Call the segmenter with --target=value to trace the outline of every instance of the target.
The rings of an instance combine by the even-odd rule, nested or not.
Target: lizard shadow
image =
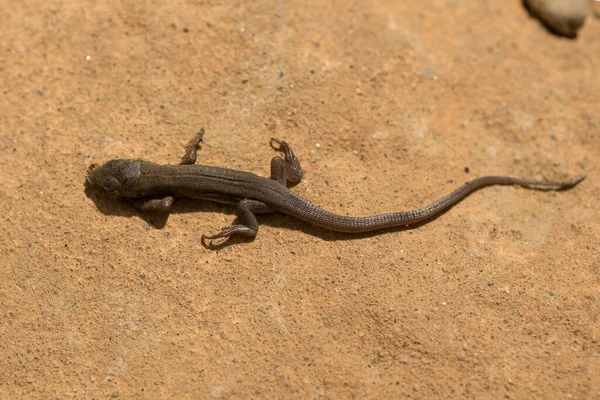
[[[168,212],[148,211],[139,210],[131,201],[108,193],[102,189],[93,186],[86,181],[84,185],[84,193],[94,204],[97,209],[103,214],[109,216],[116,216],[129,218],[138,217],[143,220],[149,225],[156,229],[162,229],[166,226],[170,214],[201,213],[201,212],[216,213],[225,213],[235,215],[235,207],[215,203],[208,201],[195,200],[184,198],[178,198],[174,203]]]
[[[143,220],[149,225],[156,229],[162,229],[166,226],[170,214],[199,214],[205,213],[218,214],[225,214],[231,216],[231,221],[224,224],[233,224],[238,223],[239,219],[236,215],[236,206],[212,202],[178,197],[168,212],[141,211],[128,200],[112,195],[101,189],[93,186],[86,181],[84,185],[84,193],[94,204],[103,215],[129,218],[138,217]],[[277,212],[265,214],[256,214],[260,226],[266,226],[293,231],[298,230],[327,241],[334,241],[367,238],[387,232],[391,232],[417,228],[422,225],[429,222],[429,220],[406,227],[393,227],[365,233],[347,233],[328,230],[299,219]],[[236,244],[252,242],[255,238],[231,237],[225,240],[203,243],[205,247],[216,250]]]
[[[141,211],[130,202],[124,199],[109,194],[103,190],[92,186],[86,181],[84,185],[84,192],[100,212],[105,215],[127,217],[138,217],[156,229],[163,229],[166,225],[170,214],[198,214],[202,213],[227,214],[233,218],[223,225],[236,224],[239,220],[236,215],[236,206],[211,202],[185,198],[177,198],[169,212],[159,212]],[[422,221],[406,226],[390,227],[368,232],[356,233],[349,233],[333,231],[313,225],[308,222],[277,212],[265,214],[256,214],[260,226],[268,226],[280,229],[292,230],[298,230],[326,241],[342,241],[369,238],[383,234],[417,229],[441,217],[455,207],[459,202]],[[233,237],[217,241],[202,241],[203,246],[209,249],[218,250],[232,245],[253,242],[254,238]],[[543,191],[560,191],[568,189],[549,189],[545,188],[529,187],[528,190]]]

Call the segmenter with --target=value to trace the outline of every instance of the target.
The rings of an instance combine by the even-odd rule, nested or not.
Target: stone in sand
[[[578,31],[584,23],[587,13],[587,0],[524,0],[526,5],[531,13],[541,20],[545,25],[558,34],[570,37],[575,37]]]

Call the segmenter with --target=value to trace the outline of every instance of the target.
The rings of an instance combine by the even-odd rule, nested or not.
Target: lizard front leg
[[[160,199],[152,199],[139,202],[131,199],[131,203],[139,209],[143,211],[151,211],[166,212],[170,210],[174,202],[174,196],[167,196]],[[197,151],[202,140],[205,130],[202,128],[185,146],[185,153],[179,164],[184,165],[195,164],[197,157]]]
[[[181,160],[179,164],[182,165],[190,165],[196,163],[197,155],[197,151],[203,139],[203,136],[205,132],[204,128],[202,128],[185,146],[185,153]]]
[[[260,201],[249,199],[244,199],[239,202],[237,208],[237,213],[240,223],[241,224],[235,224],[222,228],[221,232],[210,236],[203,235],[202,240],[206,239],[211,240],[230,237],[233,236],[240,236],[252,238],[256,236],[259,227],[258,222],[254,213],[267,213],[272,212],[272,209],[266,204]]]
[[[158,199],[153,199],[141,201],[137,201],[129,198],[129,202],[137,208],[142,211],[149,211],[166,212],[170,210],[173,204],[174,200],[174,196],[168,196]]]

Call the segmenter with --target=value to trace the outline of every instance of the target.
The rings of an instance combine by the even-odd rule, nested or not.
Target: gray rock
[[[575,37],[578,31],[584,23],[587,15],[587,0],[524,0],[525,4],[531,13],[539,19],[551,30],[558,34],[570,37]]]

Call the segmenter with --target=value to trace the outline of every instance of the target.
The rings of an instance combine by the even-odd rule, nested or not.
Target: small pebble
[[[575,37],[578,31],[583,25],[585,21],[587,13],[587,0],[525,0],[525,3],[530,12],[541,21],[550,29],[560,35],[568,37]]]

